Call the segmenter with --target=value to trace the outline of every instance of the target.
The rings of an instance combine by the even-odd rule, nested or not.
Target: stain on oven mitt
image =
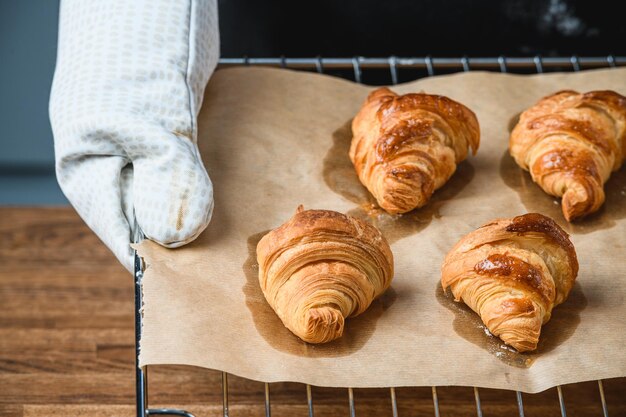
[[[127,269],[132,270],[131,230],[135,222],[147,237],[165,246],[176,247],[192,241],[205,229],[211,217],[213,206],[213,189],[197,148],[197,114],[200,109],[205,86],[217,63],[219,46],[216,0],[189,0],[185,1],[149,0],[129,2],[125,0],[64,0],[61,4],[58,55],[50,102],[50,116],[54,134],[57,178],[64,193],[83,219],[112,251]]]

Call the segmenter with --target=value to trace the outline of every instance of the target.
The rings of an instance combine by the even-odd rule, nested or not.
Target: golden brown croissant
[[[477,313],[491,333],[499,337],[507,344],[522,352],[536,349],[542,325],[550,319],[552,309],[566,299],[573,285],[578,272],[578,263],[575,250],[568,236],[552,219],[537,213],[530,213],[510,219],[498,219],[486,224],[462,238],[447,255],[442,266],[441,282],[444,289],[450,287],[456,301],[461,300]]]
[[[519,166],[530,172],[532,178],[546,193],[562,198],[562,211],[568,221],[583,217],[598,210],[605,200],[603,186],[612,172],[618,170],[622,164],[626,153],[626,98],[612,91],[594,91],[583,94],[568,90],[555,93],[544,98],[521,114],[519,122],[511,133],[509,146],[511,154]]]
[[[461,104],[443,96],[424,94],[408,94],[400,96],[386,88],[380,88],[370,93],[352,124],[353,137],[349,154],[360,180],[374,196],[382,208],[391,214],[404,213],[425,205],[435,190],[443,186],[456,170],[456,165],[467,157],[469,147],[474,155],[478,148],[480,135],[478,122],[473,112]]]
[[[382,294],[390,285],[393,275],[393,256],[387,241],[376,228],[356,218],[328,210],[303,210],[301,205],[294,216],[287,222],[263,237],[257,247],[257,258],[259,266],[259,282],[266,299],[287,328],[303,340],[310,343],[325,343],[340,337],[343,332],[345,318],[358,315],[364,312],[375,298]]]

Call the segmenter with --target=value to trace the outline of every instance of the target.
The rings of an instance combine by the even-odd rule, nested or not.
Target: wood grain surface
[[[106,248],[70,208],[38,208],[0,207],[0,416],[134,416],[134,308],[132,279]],[[150,407],[173,407],[187,409],[198,417],[223,415],[221,373],[192,367],[154,366],[149,369]],[[264,384],[232,376],[228,378],[229,410],[231,416],[265,416]],[[270,384],[272,416],[308,416],[305,386],[293,383]],[[568,416],[603,416],[597,382],[563,386],[563,395]],[[473,388],[453,387],[437,387],[440,416],[477,416]],[[396,390],[399,416],[435,416],[431,388],[400,388]],[[383,389],[355,389],[354,394],[356,416],[392,416],[390,391]],[[348,416],[350,412],[347,389],[312,388],[315,416]],[[480,389],[483,416],[517,416],[518,412],[515,392]],[[554,388],[535,395],[523,395],[525,416],[559,416],[558,391]],[[610,417],[626,416],[626,378],[603,381]]]

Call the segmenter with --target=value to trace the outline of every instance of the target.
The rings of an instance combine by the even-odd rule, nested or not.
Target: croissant
[[[443,96],[424,94],[408,94],[400,96],[386,88],[380,88],[370,93],[352,123],[353,136],[349,155],[360,180],[376,199],[381,208],[392,214],[404,213],[425,205],[435,190],[443,186],[456,170],[456,165],[467,157],[469,147],[474,155],[479,147],[480,132],[478,122],[473,112],[461,104]]]
[[[533,180],[548,194],[562,198],[562,210],[565,218],[570,221],[583,217],[598,210],[605,200],[603,186],[612,172],[618,170],[624,160],[626,152],[626,98],[612,91],[593,91],[582,94],[569,90],[558,92],[542,99],[536,104],[522,113],[519,121],[511,133],[509,145],[510,153],[520,167],[530,172]]]
[[[301,205],[290,220],[264,236],[257,246],[257,258],[259,266],[259,282],[265,298],[288,329],[304,341],[311,343],[324,343],[339,338],[343,332],[345,318],[356,316],[364,312],[375,298],[383,294],[390,285],[393,275],[393,256],[387,241],[376,228],[358,219],[334,211],[322,210],[304,210]]]
[[[462,238],[447,255],[442,266],[441,283],[445,291],[449,286],[456,301],[461,300],[479,315],[490,332],[520,352],[535,350],[538,344],[541,328],[550,318],[552,309],[567,298],[578,273],[578,263],[575,249],[568,236],[552,219],[537,213],[530,213],[510,219],[498,219],[486,224]]]

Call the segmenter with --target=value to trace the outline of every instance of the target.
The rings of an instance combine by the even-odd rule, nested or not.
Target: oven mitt
[[[129,245],[135,223],[148,238],[168,247],[181,246],[195,239],[207,226],[213,210],[213,190],[196,145],[197,131],[197,114],[201,106],[204,88],[218,60],[219,46],[216,0],[63,0],[61,4],[57,64],[51,93],[50,116],[55,139],[56,173],[61,188],[78,213],[112,251],[127,269],[132,270],[133,252]]]

